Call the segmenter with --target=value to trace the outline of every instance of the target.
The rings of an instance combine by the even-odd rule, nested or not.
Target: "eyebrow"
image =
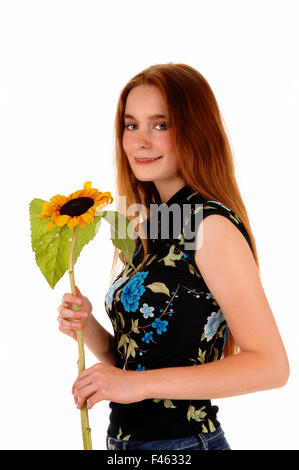
[[[165,118],[167,117],[163,114],[154,114],[156,115],[148,116],[148,119],[154,119]],[[125,114],[124,116],[124,120],[126,118],[131,119],[135,119],[134,116],[133,116],[129,114]]]

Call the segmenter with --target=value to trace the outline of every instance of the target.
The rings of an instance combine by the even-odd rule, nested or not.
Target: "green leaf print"
[[[167,408],[176,408],[175,404],[174,406],[171,400],[169,399],[165,399],[163,400],[164,402],[164,406]],[[162,401],[162,399],[158,399],[156,398],[152,400],[156,403],[157,403],[161,401]]]
[[[183,245],[185,241],[184,235],[181,233],[178,238],[180,241],[179,240],[179,245]]]
[[[191,263],[187,263],[189,268],[190,273],[197,276],[200,280],[202,277],[197,270],[196,271],[194,267]]]
[[[231,219],[232,218],[238,225],[240,223],[240,219],[236,216],[235,218],[232,214],[229,215]]]
[[[202,352],[201,348],[199,348],[198,351],[198,358],[197,358],[200,363],[202,364],[206,361],[205,360],[206,351]]]
[[[120,426],[119,428],[119,432],[117,436],[117,439],[122,440],[129,440],[129,439],[131,435],[126,435],[125,437],[121,438],[122,432],[122,430]]]
[[[115,318],[112,318],[112,323],[114,331],[117,332],[117,323]]]
[[[176,245],[172,244],[174,245],[171,245],[168,255],[163,258],[164,262],[165,265],[168,266],[176,267],[175,261],[181,259],[183,255],[183,253],[181,250],[179,254],[174,253],[175,248],[176,250]]]
[[[203,423],[202,426],[202,432],[204,433],[208,433],[209,432],[205,425]]]
[[[165,399],[164,402],[164,406],[167,408],[176,408],[175,404],[174,406],[171,400],[169,399]]]
[[[210,432],[214,432],[216,429],[213,423],[209,418],[208,420]]]
[[[200,409],[196,410],[194,406],[190,405],[189,405],[187,413],[187,418],[190,422],[190,418],[195,419],[195,421],[202,421],[207,414],[207,413],[203,411],[206,407],[206,406],[201,407]]]
[[[138,328],[138,321],[139,321],[138,319],[134,320],[132,318],[131,330],[136,333],[138,333],[141,331]]]
[[[189,405],[187,413],[187,419],[190,421],[191,416],[193,419],[194,415],[195,407],[191,405]]]
[[[127,334],[122,334],[118,344],[118,348],[119,350],[122,346],[123,347],[125,356],[127,353],[127,342],[128,344],[130,340]]]
[[[163,293],[169,296],[170,297],[169,289],[167,287],[164,283],[158,282],[155,282],[153,283],[145,286],[150,289],[155,293]]]
[[[152,261],[156,258],[157,258],[157,254],[153,255],[155,256],[151,256],[153,257],[147,262],[145,264],[147,267],[150,263],[151,264]]]
[[[120,311],[117,311],[118,316],[120,317],[122,328],[126,327],[125,326],[125,322],[123,316]]]
[[[135,356],[135,348],[138,347],[138,346],[134,340],[135,339],[130,338],[129,341],[129,345],[127,350],[126,357],[128,359],[130,355],[131,354],[134,358]]]
[[[121,439],[122,431],[121,427],[119,427],[119,434],[117,435],[117,439]]]
[[[208,413],[206,413],[202,410],[207,407],[204,406],[202,407],[194,412],[194,419],[197,421],[202,421],[207,414]]]
[[[214,352],[215,350],[213,361],[216,361],[218,358],[218,353],[219,353],[217,348],[214,348]]]
[[[226,328],[226,324],[222,326],[218,333],[218,337],[222,338],[223,336],[224,331]]]

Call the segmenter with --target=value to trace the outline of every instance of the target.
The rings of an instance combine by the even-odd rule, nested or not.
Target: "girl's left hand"
[[[81,408],[87,399],[87,408],[90,409],[96,403],[102,400],[107,400],[125,404],[141,401],[145,398],[144,391],[145,393],[144,385],[140,379],[136,374],[140,374],[142,372],[124,370],[108,364],[102,363],[97,363],[79,374],[72,387],[72,391],[77,408]]]

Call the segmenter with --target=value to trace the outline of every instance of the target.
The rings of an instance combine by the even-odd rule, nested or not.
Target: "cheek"
[[[160,137],[157,143],[160,147],[160,148],[169,153],[173,153],[174,151],[174,146],[172,141],[168,134],[164,136],[160,136]]]
[[[126,133],[124,133],[122,139],[122,145],[125,151],[126,151],[126,148],[128,148],[128,142],[129,140]]]
[[[160,141],[159,147],[162,155],[163,153],[167,158],[167,164],[172,166],[170,167],[174,168],[177,167],[177,156],[173,142],[168,135],[163,138]]]

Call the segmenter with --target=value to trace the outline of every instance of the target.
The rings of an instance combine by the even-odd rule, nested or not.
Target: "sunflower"
[[[84,183],[83,190],[79,190],[71,194],[67,197],[59,194],[54,196],[49,200],[52,202],[44,202],[40,216],[40,219],[51,217],[52,221],[48,225],[47,229],[50,230],[56,225],[60,228],[66,224],[70,228],[77,226],[79,222],[83,229],[86,229],[86,223],[91,224],[93,223],[96,209],[100,210],[108,204],[114,202],[110,192],[99,192],[96,188],[92,188],[92,183],[89,181]]]

